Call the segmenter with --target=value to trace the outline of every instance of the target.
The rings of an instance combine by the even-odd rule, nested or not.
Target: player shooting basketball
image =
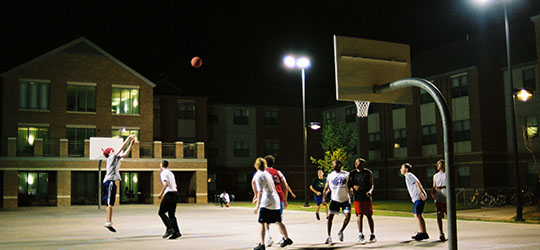
[[[116,229],[112,225],[112,220],[113,208],[115,201],[118,184],[117,184],[121,179],[119,171],[120,167],[121,159],[128,155],[135,141],[135,135],[132,134],[126,139],[120,148],[116,151],[112,148],[102,149],[104,155],[107,159],[106,170],[106,174],[103,181],[104,185],[103,198],[103,203],[107,205],[106,210],[106,216],[107,222],[103,225],[112,232],[116,232]],[[128,143],[129,143],[128,149],[123,150]]]

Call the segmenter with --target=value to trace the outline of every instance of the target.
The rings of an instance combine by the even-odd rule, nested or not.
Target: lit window
[[[139,99],[139,88],[123,88],[113,87],[112,91],[112,95],[111,112],[114,114],[139,114],[139,108],[140,104]]]

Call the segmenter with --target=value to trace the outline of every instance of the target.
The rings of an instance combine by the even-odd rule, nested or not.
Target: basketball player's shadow
[[[318,245],[313,245],[302,247],[295,248],[295,249],[300,250],[313,250],[324,249],[328,250],[343,249],[349,249],[354,245],[346,244],[338,244],[340,245],[335,244],[331,244],[329,245],[322,245],[324,246]]]

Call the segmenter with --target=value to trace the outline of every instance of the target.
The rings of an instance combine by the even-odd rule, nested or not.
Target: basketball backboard
[[[341,36],[334,35],[334,52],[336,83],[336,99],[343,101],[352,101],[359,100],[380,103],[407,104],[412,104],[412,88],[405,88],[383,93],[374,93],[373,87],[383,85],[398,80],[411,77],[411,66],[409,45]]]
[[[89,159],[92,160],[104,160],[106,159],[104,155],[103,154],[102,149],[111,148],[112,148],[116,151],[120,150],[120,146],[121,147],[123,143],[123,139],[121,138],[99,137],[90,137],[90,145]]]

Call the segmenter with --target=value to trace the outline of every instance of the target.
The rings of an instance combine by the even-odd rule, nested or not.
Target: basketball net
[[[370,103],[370,101],[354,101],[356,105],[357,109],[357,116],[360,117],[364,117],[364,118],[368,116],[368,112]]]

